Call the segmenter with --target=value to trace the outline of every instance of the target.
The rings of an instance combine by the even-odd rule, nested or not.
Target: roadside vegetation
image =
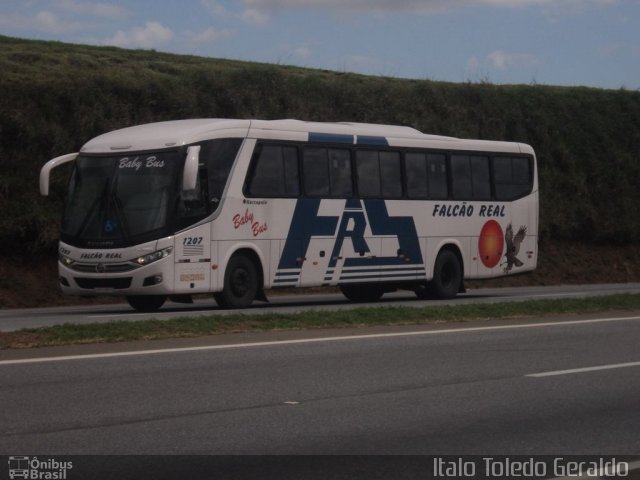
[[[195,317],[179,317],[167,320],[118,321],[80,325],[68,324],[9,332],[0,332],[0,349],[30,348],[60,345],[83,344],[205,336],[241,332],[378,326],[383,325],[424,325],[457,322],[470,322],[483,319],[507,319],[541,317],[560,314],[578,314],[614,311],[621,314],[640,310],[640,294],[624,294],[578,299],[556,299],[484,304],[445,306],[436,304],[424,307],[395,306],[391,307],[361,308],[333,311],[310,311],[299,313],[282,313],[211,315]]]
[[[602,281],[640,281],[640,215],[636,212],[640,201],[640,91],[533,85],[495,85],[488,83],[453,83],[366,76],[355,74],[142,51],[17,39],[0,36],[0,241],[0,307],[30,304],[57,303],[56,277],[45,277],[41,265],[55,265],[57,237],[68,172],[64,167],[54,173],[51,197],[44,199],[38,195],[38,170],[52,157],[77,150],[93,136],[125,126],[163,120],[204,117],[251,118],[294,118],[317,121],[352,121],[408,125],[427,133],[460,137],[514,141],[532,144],[538,155],[541,199],[540,246],[553,254],[540,255],[541,271],[568,271],[572,262],[589,270],[589,263],[603,262],[616,276],[609,278],[598,273]],[[33,283],[11,275],[28,270],[37,272]],[[556,278],[545,278],[535,283],[553,283]],[[598,256],[588,254],[592,248],[600,250]],[[49,300],[43,300],[42,290],[49,292]],[[615,259],[609,256],[610,249],[617,252]]]

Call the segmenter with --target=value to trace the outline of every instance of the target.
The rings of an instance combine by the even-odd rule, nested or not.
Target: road
[[[487,303],[552,298],[579,298],[620,293],[640,293],[640,283],[581,285],[536,287],[490,288],[472,289],[450,301],[418,300],[412,292],[399,292],[387,294],[379,302],[368,304],[354,304],[346,300],[341,294],[285,295],[272,296],[269,303],[256,302],[251,308],[242,310],[228,310],[220,309],[213,299],[198,299],[194,304],[188,305],[169,302],[158,312],[150,314],[136,312],[126,304],[120,304],[31,309],[14,309],[0,310],[0,331],[8,331],[67,323],[85,323],[106,322],[116,320],[127,320],[132,321],[152,318],[167,319],[185,315],[191,316],[216,314],[245,313],[256,314],[278,312],[296,312],[313,309],[319,310],[342,309],[376,305],[399,305],[419,307],[433,305],[477,303]]]
[[[442,325],[303,332],[268,332],[131,344],[59,347],[34,351],[5,351],[0,353],[0,454],[25,454],[329,454],[640,454],[640,312],[623,315],[591,315]]]

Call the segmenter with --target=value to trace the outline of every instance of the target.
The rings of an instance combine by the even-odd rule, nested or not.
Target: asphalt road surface
[[[640,312],[457,324],[306,332],[271,332],[129,344],[82,346],[0,352],[0,454],[266,454],[640,454]]]
[[[169,302],[159,311],[154,313],[137,313],[127,304],[119,304],[30,309],[14,309],[0,310],[0,331],[6,331],[68,323],[85,323],[106,322],[116,320],[128,320],[132,321],[152,318],[166,319],[187,315],[191,316],[216,314],[247,313],[296,312],[313,309],[319,310],[342,309],[366,306],[385,305],[424,306],[449,304],[488,303],[553,298],[579,298],[620,293],[640,293],[640,282],[620,284],[581,285],[538,287],[489,288],[471,289],[450,301],[418,300],[412,292],[403,291],[384,295],[380,302],[361,304],[351,303],[340,294],[315,294],[277,295],[270,297],[270,303],[256,302],[250,309],[238,310],[226,310],[219,308],[213,299],[199,299],[193,304],[180,304]]]

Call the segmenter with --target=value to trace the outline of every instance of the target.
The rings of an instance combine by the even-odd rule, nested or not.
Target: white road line
[[[0,361],[0,366],[9,365],[52,362],[75,360],[82,360],[169,353],[188,352],[245,348],[331,342],[385,338],[436,335],[456,333],[483,332],[516,329],[539,328],[561,326],[582,325],[613,322],[640,320],[640,316],[630,316],[628,317],[600,318],[594,319],[511,325],[492,326],[404,332],[371,334],[353,335],[273,341],[245,343],[222,345],[213,345],[190,347],[184,347],[130,351],[81,355],[58,356],[7,360]]]
[[[512,297],[515,298],[523,298],[530,299],[528,298],[556,297],[562,297],[566,296],[571,297],[571,296],[582,295],[575,298],[579,299],[585,296],[590,296],[590,292],[584,291],[582,292],[577,292],[555,293],[545,293],[529,295],[518,297]]]
[[[87,318],[120,318],[141,317],[148,316],[148,313],[126,313],[122,314],[99,314],[87,315]],[[160,314],[164,312],[155,312]],[[175,312],[169,312],[172,314]]]
[[[544,377],[564,375],[597,371],[631,367],[640,366],[640,361],[638,362],[632,362],[616,364],[604,365],[580,368],[563,370],[544,372],[525,375],[527,377],[533,377],[537,378]]]

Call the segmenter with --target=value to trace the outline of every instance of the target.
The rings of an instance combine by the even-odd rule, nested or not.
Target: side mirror
[[[183,173],[183,180],[182,189],[185,191],[191,191],[196,189],[198,177],[199,160],[200,146],[190,146],[188,148]]]
[[[50,171],[54,168],[60,165],[73,161],[77,158],[78,153],[73,153],[60,156],[55,158],[47,162],[42,168],[40,172],[39,184],[40,186],[40,192],[42,196],[48,196],[49,192],[50,175]]]

